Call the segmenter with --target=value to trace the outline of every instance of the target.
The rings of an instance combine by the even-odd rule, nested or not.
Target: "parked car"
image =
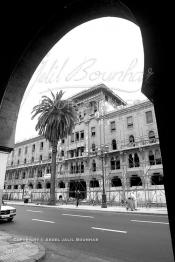
[[[12,221],[14,217],[16,214],[16,208],[9,206],[3,203],[1,207],[0,214],[0,220],[3,220]]]

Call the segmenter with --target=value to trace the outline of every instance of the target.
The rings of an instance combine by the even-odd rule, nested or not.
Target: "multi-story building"
[[[119,97],[103,84],[102,84],[79,93],[71,98],[78,105],[78,120],[72,134],[58,143],[57,167],[56,188],[57,199],[61,198],[65,199],[74,198],[76,190],[79,189],[81,193],[81,197],[89,201],[101,199],[102,192],[102,188],[105,189],[108,201],[118,203],[127,195],[129,191],[136,191],[138,203],[153,202],[165,203],[165,196],[163,182],[163,171],[157,127],[153,104],[149,100],[129,106]],[[28,185],[32,188],[33,194],[33,199],[45,199],[49,198],[50,179],[51,167],[51,149],[49,142],[40,136],[16,144],[14,149],[10,154],[8,160],[4,191],[10,197],[14,199],[22,199],[24,185]]]

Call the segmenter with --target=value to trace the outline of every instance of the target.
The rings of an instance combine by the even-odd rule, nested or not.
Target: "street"
[[[27,239],[38,241],[46,246],[51,244],[55,246],[55,250],[62,248],[70,253],[70,250],[80,252],[89,256],[103,259],[104,261],[147,262],[170,262],[174,261],[172,251],[168,220],[168,216],[154,215],[127,214],[106,212],[79,210],[78,208],[73,210],[67,209],[45,208],[39,207],[15,206],[17,210],[17,216],[15,217],[14,222],[9,223],[5,222],[0,222],[0,230],[5,232],[12,233]]]

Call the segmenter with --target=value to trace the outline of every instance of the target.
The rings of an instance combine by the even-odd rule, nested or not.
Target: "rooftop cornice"
[[[108,95],[110,97],[119,105],[126,105],[126,102],[117,95],[109,88],[105,85],[104,84],[101,84],[94,86],[79,93],[71,97],[70,96],[70,100],[74,100],[74,101],[78,100],[80,101],[86,99],[87,99],[88,95],[89,96],[95,95],[94,94],[99,92],[100,93],[101,91]]]

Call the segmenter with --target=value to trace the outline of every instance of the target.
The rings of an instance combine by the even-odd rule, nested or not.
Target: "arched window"
[[[42,189],[42,185],[39,181],[36,187],[38,189]]]
[[[155,136],[154,131],[149,131],[149,135],[148,133],[149,138],[149,142],[152,143],[156,142],[156,140]]]
[[[115,161],[113,156],[111,159],[111,170],[115,170]]]
[[[132,175],[130,178],[130,187],[135,186],[142,186],[142,182],[141,178],[137,175]]]
[[[150,165],[155,165],[155,160],[154,155],[151,149],[149,152],[149,161]]]
[[[111,186],[114,187],[121,187],[122,186],[121,179],[117,176],[116,176],[112,178],[111,182]]]
[[[132,155],[133,154],[129,154],[128,163],[129,161],[129,168],[133,168],[134,166],[134,161]]]
[[[60,181],[58,185],[59,188],[65,188],[65,183],[62,181]]]
[[[155,160],[156,164],[161,164],[162,162],[161,156],[160,149],[156,149],[155,152]]]
[[[159,173],[154,173],[151,177],[151,185],[163,185],[164,184],[163,179],[163,175],[162,175]]]
[[[96,170],[96,163],[94,159],[93,158],[92,165],[92,171],[95,172]]]
[[[99,187],[99,181],[95,178],[90,181],[90,186],[91,188],[98,187]]]
[[[29,185],[29,188],[33,189],[33,184],[31,183],[29,183],[28,187]]]
[[[139,167],[140,165],[139,158],[137,153],[135,153],[134,156],[134,161],[135,167]]]
[[[112,150],[117,150],[117,144],[115,139],[113,139],[112,142]]]
[[[129,141],[130,145],[133,145],[134,147],[135,143],[135,140],[133,135],[130,135],[129,137]]]

